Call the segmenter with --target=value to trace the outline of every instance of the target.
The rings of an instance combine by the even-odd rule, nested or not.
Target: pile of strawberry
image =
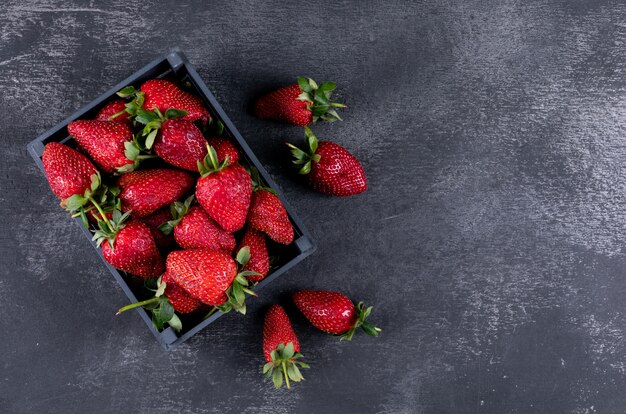
[[[137,91],[132,85],[118,92],[119,97],[107,103],[93,119],[76,120],[68,125],[68,132],[75,140],[77,149],[55,142],[46,145],[41,158],[51,189],[61,200],[61,205],[91,230],[105,260],[114,267],[127,273],[132,280],[140,280],[151,293],[151,298],[121,308],[119,312],[141,306],[150,311],[155,327],[160,330],[167,326],[182,330],[181,314],[204,312],[205,319],[218,310],[246,313],[246,295],[255,295],[252,287],[271,272],[269,247],[274,243],[289,245],[294,241],[294,231],[286,210],[273,190],[265,186],[252,166],[246,165],[235,144],[223,134],[224,126],[212,117],[201,99],[169,80],[155,79],[145,82]],[[329,141],[318,141],[308,125],[320,120],[332,122],[341,119],[333,108],[345,106],[329,101],[336,84],[329,82],[318,85],[311,79],[300,77],[297,84],[281,88],[260,98],[254,106],[257,117],[285,121],[305,128],[306,152],[289,144],[301,174],[307,174],[312,189],[336,196],[347,196],[364,192],[367,187],[365,174],[358,160],[340,145]],[[294,295],[295,304],[313,324],[321,330],[350,339],[359,326],[375,337],[380,330],[364,320],[372,310],[356,304],[340,293],[320,291],[300,291]],[[309,367],[298,360],[300,346],[283,308],[275,304],[267,314],[264,331],[265,373],[272,377],[276,386],[303,379],[297,367]]]

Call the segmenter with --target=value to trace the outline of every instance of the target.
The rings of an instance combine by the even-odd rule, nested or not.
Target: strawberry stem
[[[118,112],[114,114],[109,117],[109,120],[112,120],[120,116],[125,113],[127,113],[127,110],[125,109],[123,110]]]
[[[282,365],[282,367],[284,375],[287,388],[288,389],[290,389],[290,385],[289,376],[287,372],[286,363],[283,362],[281,365]]]
[[[158,297],[154,297],[140,302],[133,303],[125,306],[119,309],[116,314],[117,315],[121,314],[121,313],[134,308],[138,307],[155,303],[159,301],[161,299]]]
[[[110,231],[113,232],[113,227],[110,222],[106,216],[106,215],[101,207],[98,202],[96,202],[92,196],[89,196],[88,199],[94,206],[98,211],[101,217],[107,226]]]
[[[366,308],[363,302],[360,302],[356,305],[355,310],[357,314],[357,319],[352,327],[345,333],[341,335],[340,340],[346,340],[350,341],[353,337],[355,332],[359,327],[363,329],[369,336],[377,337],[382,330],[374,325],[367,321],[367,317],[370,315],[373,308],[369,307]]]
[[[158,156],[153,154],[150,154],[146,155],[140,155],[135,159],[139,160],[150,159],[157,158]]]
[[[211,316],[218,310],[218,307],[213,307],[209,313],[202,319],[205,320],[209,318]]]
[[[93,210],[96,207],[91,206],[83,210],[84,213],[86,213]],[[80,217],[82,213],[80,211],[76,213],[75,213],[70,217],[75,218]]]

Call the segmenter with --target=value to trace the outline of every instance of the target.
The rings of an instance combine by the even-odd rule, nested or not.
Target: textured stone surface
[[[0,411],[7,413],[162,412],[223,413],[531,413],[622,413],[626,404],[626,283],[623,269],[626,262],[626,124],[626,6],[617,1],[528,2],[524,1],[334,2],[285,5],[277,1],[212,4],[205,2],[93,2],[4,0],[0,14],[0,225],[0,301],[2,305],[0,359]],[[180,45],[319,241],[318,253],[277,281],[251,307],[249,317],[226,316],[173,353],[162,352],[137,315],[113,316],[126,299],[79,229],[63,213],[24,149],[27,142],[171,46]],[[315,127],[319,138],[334,138],[361,159],[371,183],[367,194],[349,199],[332,199],[306,191],[282,160],[285,141],[300,142],[300,129],[257,120],[247,114],[247,105],[258,94],[301,74],[339,83],[338,96],[349,104],[344,123]],[[343,344],[310,328],[297,313],[288,307],[311,368],[304,383],[290,391],[276,391],[260,378],[262,312],[298,287],[339,289],[376,307],[373,319],[385,329],[378,341],[362,336]]]

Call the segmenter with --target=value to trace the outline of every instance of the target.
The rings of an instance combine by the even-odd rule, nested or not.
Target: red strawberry
[[[314,190],[336,196],[349,196],[364,192],[367,188],[367,180],[362,167],[357,159],[345,149],[339,145],[329,141],[322,141],[318,143],[317,139],[309,128],[305,128],[305,137],[309,148],[308,153],[288,143],[295,158],[294,163],[302,166],[299,174],[308,174],[310,184]]]
[[[164,294],[166,295],[173,307],[176,312],[183,313],[190,313],[196,310],[201,306],[202,302],[192,296],[185,290],[180,287],[175,283],[169,282],[166,286]]]
[[[239,152],[233,142],[229,139],[222,137],[211,137],[206,140],[210,146],[214,148],[217,154],[218,162],[223,163],[227,155],[229,159],[228,165],[236,164],[239,160]]]
[[[299,77],[298,83],[283,87],[259,98],[255,104],[254,111],[256,116],[263,119],[270,119],[282,121],[301,126],[306,126],[320,119],[331,122],[341,119],[332,107],[345,107],[345,105],[336,103],[330,101],[332,92],[336,87],[335,83],[331,82],[324,83],[318,86],[311,78]]]
[[[145,125],[141,134],[145,137],[145,147],[150,150],[153,146],[157,155],[170,164],[188,170],[197,171],[199,163],[203,160],[207,153],[207,142],[202,133],[194,124],[179,117],[183,116],[188,112],[169,108],[164,115],[160,110],[155,108],[154,112],[141,109],[137,111],[135,121]]]
[[[290,379],[296,382],[298,382],[304,379],[297,366],[304,368],[309,368],[308,364],[296,360],[303,356],[299,353],[300,345],[297,337],[292,327],[289,319],[283,307],[277,304],[275,304],[270,307],[265,317],[263,333],[263,353],[267,362],[263,367],[263,372],[266,376],[271,377],[276,388],[281,388],[284,376],[287,388],[290,388]]]
[[[206,304],[214,306],[224,312],[234,309],[239,312],[245,313],[245,293],[254,293],[246,288],[248,284],[245,274],[238,274],[237,264],[227,253],[218,250],[204,249],[191,249],[171,252],[167,258],[166,264],[167,274],[166,281],[172,281],[190,294]]]
[[[99,222],[100,230],[96,231],[94,238],[102,249],[103,255],[106,261],[116,268],[139,277],[146,278],[156,277],[162,274],[164,270],[164,263],[149,228],[142,221],[134,220],[124,223],[128,215],[123,215],[116,209],[113,214],[113,220],[106,222]]]
[[[198,162],[202,162],[207,153],[207,142],[202,133],[193,123],[182,119],[168,119],[163,122],[154,144],[154,150],[158,156],[168,163],[177,167],[196,172],[198,169]]]
[[[250,258],[246,265],[242,269],[255,272],[259,275],[249,276],[248,280],[252,282],[257,282],[261,280],[269,273],[270,267],[270,262],[264,237],[262,233],[250,228],[246,232],[239,245],[238,250],[240,250],[244,247],[248,247],[250,251]]]
[[[174,244],[174,239],[172,235],[165,235],[158,227],[173,219],[169,208],[163,208],[141,219],[150,229],[156,243],[159,248],[167,248]]]
[[[253,193],[247,220],[250,226],[267,234],[273,240],[279,243],[287,245],[292,243],[294,236],[294,232],[286,210],[277,196],[272,192],[267,189],[261,188]]]
[[[53,193],[58,197],[63,200],[77,194],[84,195],[85,191],[91,188],[93,176],[98,174],[97,170],[87,157],[75,150],[65,145],[55,142],[50,142],[45,147],[42,156],[42,163],[50,186]]]
[[[341,293],[321,290],[302,290],[293,294],[292,298],[295,304],[308,320],[317,328],[325,332],[337,335],[342,335],[341,339],[351,340],[356,329],[360,326],[368,335],[377,336],[381,330],[365,320],[371,313],[372,307],[364,308],[363,302],[359,302],[356,307],[351,300]]]
[[[151,170],[143,170],[125,174],[117,180],[117,185],[120,189],[121,206],[123,211],[132,211],[133,216],[138,217],[145,217],[180,198],[192,188],[195,179],[188,173],[183,171],[170,169],[153,169]]]
[[[238,231],[244,226],[250,202],[252,190],[252,184],[250,176],[246,170],[240,165],[226,165],[225,162],[218,164],[216,151],[210,146],[207,155],[200,169],[202,177],[197,181],[195,194],[198,201],[210,217],[214,220],[225,230],[232,232]]]
[[[116,98],[105,105],[98,113],[95,119],[102,121],[111,121],[124,124],[131,126],[132,122],[129,117],[129,115],[126,111],[126,103],[124,100]],[[115,114],[116,116],[112,118]]]
[[[169,109],[186,110],[187,114],[181,118],[190,122],[201,121],[204,125],[210,118],[210,114],[203,104],[201,99],[182,90],[172,82],[164,79],[156,79],[145,82],[140,89],[145,95],[145,99],[143,103],[143,108],[151,111],[155,107],[164,114]]]
[[[70,134],[77,142],[79,147],[88,154],[103,171],[108,173],[121,172],[126,172],[133,169],[138,154],[130,158],[127,157],[127,146],[133,145],[133,133],[129,126],[121,123],[110,121],[88,120],[78,120],[68,124],[68,130]]]
[[[230,233],[224,230],[212,220],[200,206],[191,206],[194,197],[192,194],[184,203],[178,202],[173,203],[172,208],[172,220],[163,223],[160,228],[161,232],[168,234],[173,233],[177,244],[184,249],[190,249],[205,248],[217,250],[222,250],[228,253],[232,252],[236,244],[234,236]]]

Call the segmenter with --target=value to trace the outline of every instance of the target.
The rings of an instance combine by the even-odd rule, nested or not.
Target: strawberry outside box
[[[256,168],[265,184],[275,190],[286,209],[294,228],[294,242],[288,246],[272,245],[279,259],[274,270],[253,289],[257,291],[263,288],[315,251],[315,245],[309,233],[285,199],[281,191],[254,154],[181,50],[175,48],[139,70],[76,112],[53,128],[45,132],[27,145],[28,151],[44,174],[41,157],[45,144],[53,141],[73,145],[73,139],[68,135],[67,124],[77,119],[93,119],[100,108],[120,90],[125,86],[132,85],[138,88],[144,82],[150,79],[166,77],[190,85],[190,90],[203,99],[204,103],[209,110],[213,119],[221,121],[224,126],[224,135],[234,140],[238,145],[241,154],[247,164]],[[157,340],[165,350],[172,350],[225,314],[219,311],[203,321],[204,313],[196,315],[181,315],[183,329],[179,333],[169,327],[160,332],[155,328],[147,311],[142,308],[136,310]],[[93,234],[82,226],[80,218],[76,218],[76,222],[90,241],[115,279],[131,302],[146,299],[145,290],[141,284],[132,283],[133,277],[110,266],[102,257],[101,251],[91,239]],[[60,209],[59,214],[65,213]]]

